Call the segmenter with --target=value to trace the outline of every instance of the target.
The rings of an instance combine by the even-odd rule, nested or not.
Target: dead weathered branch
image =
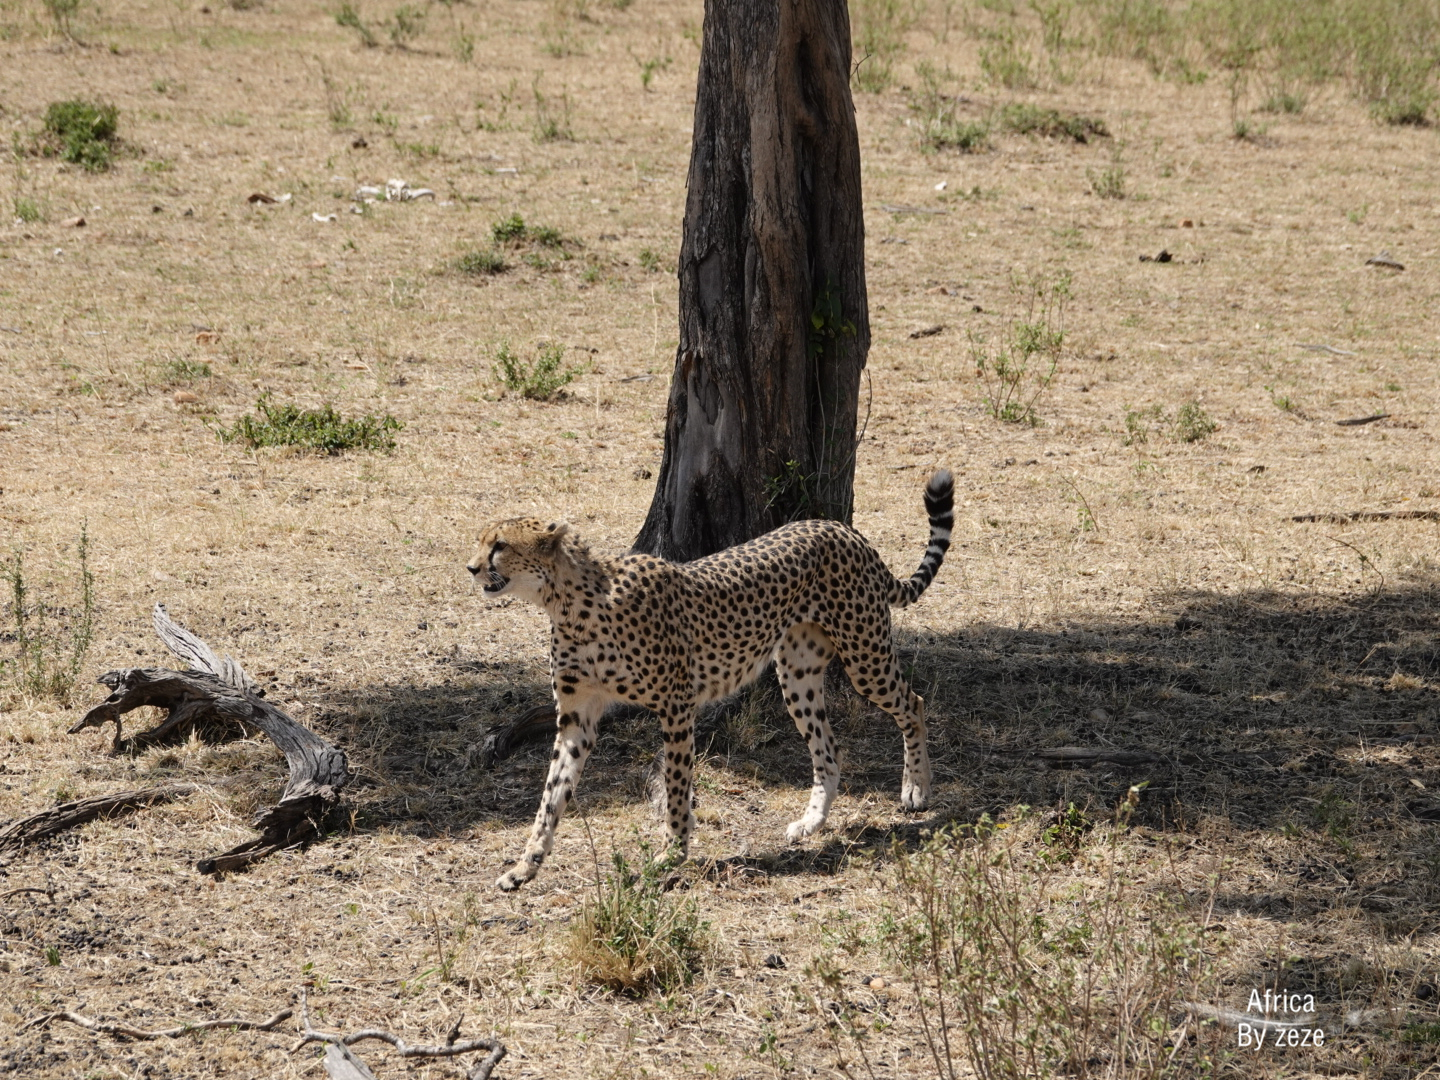
[[[163,1038],[177,1038],[197,1032],[219,1029],[270,1031],[293,1015],[293,1009],[285,1008],[265,1021],[253,1021],[233,1018],[205,1021],[187,1022],[177,1027],[155,1031],[147,1031],[119,1022],[98,1021],[69,1010],[53,1012],[33,1019],[20,1028],[20,1032],[36,1027],[43,1027],[55,1021],[65,1021],[99,1033],[117,1035],[138,1040],[153,1040]]]
[[[263,834],[257,839],[196,864],[202,874],[234,870],[278,850],[302,844],[319,835],[321,823],[350,778],[345,754],[302,726],[269,702],[234,658],[219,658],[205,642],[171,620],[162,604],[156,604],[153,616],[154,628],[166,646],[191,666],[185,671],[137,668],[108,672],[98,680],[113,692],[69,730],[73,733],[114,721],[118,747],[123,714],[142,706],[157,706],[169,712],[160,725],[140,738],[149,741],[197,723],[214,722],[236,724],[262,731],[284,753],[291,773],[279,803],[258,813],[251,825]],[[78,818],[51,829],[46,835],[89,818]],[[131,793],[124,794],[135,799],[148,793]]]
[[[409,1044],[389,1031],[369,1028],[348,1035],[318,1031],[311,1025],[306,994],[301,990],[301,1014],[304,1027],[300,1040],[291,1049],[292,1054],[311,1042],[322,1042],[345,1051],[354,1044],[366,1040],[377,1040],[389,1043],[402,1057],[411,1058],[453,1057],[484,1050],[488,1053],[467,1075],[469,1080],[487,1080],[508,1051],[498,1039],[458,1039],[464,1014],[457,1015],[442,1045]],[[363,1062],[347,1052],[343,1052],[333,1066],[327,1049],[326,1066],[332,1077],[369,1076],[370,1072]]]
[[[148,788],[125,791],[63,803],[25,818],[15,820],[0,827],[0,852],[29,844],[98,818],[110,819],[156,803],[174,800],[198,790],[198,785],[187,783],[172,783]]]
[[[497,729],[487,736],[481,751],[481,764],[483,768],[490,768],[510,755],[519,743],[543,737],[547,734],[553,735],[556,727],[556,712],[553,702],[532,707],[511,723]]]
[[[1359,521],[1409,520],[1440,521],[1440,510],[1396,510],[1394,511],[1361,511],[1345,513],[1336,512],[1298,515],[1292,516],[1290,520],[1297,522],[1343,524]]]

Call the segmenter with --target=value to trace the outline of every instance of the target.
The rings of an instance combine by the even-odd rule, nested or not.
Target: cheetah
[[[907,582],[896,579],[871,545],[854,528],[832,520],[793,521],[751,541],[682,565],[638,553],[611,558],[594,555],[565,525],[528,518],[507,519],[486,529],[468,569],[488,597],[514,596],[540,605],[550,617],[552,686],[557,708],[557,735],[536,820],[523,855],[496,883],[502,891],[513,891],[534,877],[551,850],[556,829],[595,745],[602,710],[612,702],[635,703],[656,713],[661,723],[668,834],[683,858],[693,830],[692,781],[695,710],[756,680],[772,657],[790,716],[809,745],[814,780],[807,810],[786,829],[787,841],[796,843],[823,829],[839,783],[836,747],[824,700],[824,671],[838,654],[855,690],[897,720],[905,742],[901,805],[908,812],[926,809],[931,785],[923,701],[907,684],[894,651],[890,608],[914,603],[931,583],[948,549],[953,521],[953,479],[947,470],[932,475],[923,494],[931,532],[923,561]]]

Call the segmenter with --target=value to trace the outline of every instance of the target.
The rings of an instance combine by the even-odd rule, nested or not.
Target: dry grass
[[[24,1019],[61,1006],[153,1027],[193,1017],[270,1015],[305,982],[328,1027],[387,1025],[413,1038],[439,1035],[456,1009],[512,1046],[500,1076],[777,1076],[866,1070],[808,965],[829,954],[876,1076],[934,1076],[914,993],[874,935],[896,900],[892,841],[917,850],[924,829],[1029,807],[1106,821],[1133,782],[1151,782],[1115,852],[1135,915],[1213,911],[1203,965],[1212,1002],[1242,1010],[1252,987],[1313,991],[1330,1035],[1323,1051],[1239,1051],[1229,1031],[1215,1035],[1228,1075],[1417,1077],[1436,1065],[1436,1003],[1440,879],[1436,527],[1423,519],[1297,524],[1296,513],[1440,508],[1436,436],[1440,207],[1433,129],[1378,124],[1342,83],[1307,87],[1304,111],[1267,114],[1263,136],[1234,139],[1232,87],[1155,78],[1145,62],[1112,57],[1029,71],[1036,89],[1003,89],[1000,45],[962,33],[961,12],[935,2],[883,48],[893,81],[857,98],[865,172],[874,394],[856,476],[856,524],[902,572],[923,548],[922,477],[939,464],[958,475],[956,543],[932,593],[899,618],[903,650],[933,719],[936,808],[919,821],[897,812],[900,740],[891,723],[846,696],[835,710],[846,760],[831,833],[792,850],[782,840],[810,781],[803,747],[768,690],[702,722],[696,860],[681,885],[715,935],[709,965],[690,986],[633,1000],[578,983],[567,931],[594,884],[595,862],[578,818],[533,888],[502,898],[490,885],[529,827],[548,750],[535,747],[485,772],[478,751],[488,728],[545,696],[547,627],[538,612],[469,595],[462,564],[482,520],[522,512],[567,518],[598,546],[628,546],[649,502],[676,336],[675,281],[701,5],[495,2],[434,8],[413,38],[386,6],[356,8],[382,44],[366,49],[325,4],[122,3],[80,8],[60,35],[41,7],[0,4],[0,116],[19,136],[3,167],[18,223],[0,225],[0,527],[41,592],[74,580],[74,540],[88,519],[98,618],[84,676],[160,658],[147,619],[155,601],[255,673],[297,717],[343,743],[359,770],[352,822],[330,841],[215,883],[193,874],[193,860],[248,838],[247,817],[281,788],[284,764],[264,742],[189,743],[114,759],[105,733],[64,736],[74,710],[12,694],[0,716],[0,819],[165,775],[204,781],[208,795],[84,829],[3,866],[0,899],[0,1067],[30,1077],[322,1076],[318,1060],[278,1038],[216,1033],[167,1045],[124,1043],[68,1028],[12,1035]],[[1064,271],[1073,279],[1058,367],[1028,426],[990,418],[968,335],[999,341],[1026,308],[1011,282]],[[317,456],[217,440],[265,394],[274,402],[403,420],[394,453]],[[658,743],[652,722],[612,725],[579,794],[602,860],[653,828],[643,777]],[[946,117],[982,123],[1018,100],[1106,125],[1088,144],[990,129],[988,151],[927,151],[911,105],[922,61],[950,73]],[[25,152],[50,103],[78,98],[116,104],[121,148],[104,174]],[[501,341],[528,359],[557,344],[580,376],[552,403],[507,393],[491,370]],[[506,251],[503,274],[457,270],[513,214],[571,240]],[[1146,749],[1156,765],[1045,769],[1025,752],[1063,745]],[[1087,833],[1045,888],[1089,889],[1111,856]],[[437,198],[351,205],[356,190],[397,177]],[[1187,443],[1173,421],[1192,403],[1219,426]],[[1091,194],[1106,170],[1120,170],[1124,199]],[[825,935],[844,912],[857,929],[847,951]],[[410,1075],[396,1059],[367,1051],[379,1077]],[[1404,272],[1364,265],[1386,248]],[[1389,419],[1348,428],[1333,421],[1384,412]]]

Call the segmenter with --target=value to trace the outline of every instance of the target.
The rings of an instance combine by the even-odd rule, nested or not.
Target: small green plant
[[[926,60],[916,64],[916,73],[921,83],[921,90],[910,98],[910,107],[917,115],[921,149],[934,150],[956,149],[962,152],[981,152],[989,147],[990,124],[982,119],[966,120],[957,115],[962,100],[943,91],[951,77],[948,72],[942,73]]]
[[[77,546],[78,588],[68,603],[32,599],[32,584],[27,580],[23,554],[18,547],[0,573],[10,584],[10,636],[17,645],[14,658],[0,663],[0,672],[8,672],[9,680],[22,694],[67,701],[74,689],[94,636],[96,608],[94,578],[89,565],[88,525],[82,524]]]
[[[1298,115],[1302,113],[1308,103],[1308,98],[1304,93],[1291,90],[1280,90],[1270,95],[1260,106],[1261,111],[1272,113],[1280,113],[1292,115]]]
[[[906,49],[904,37],[920,14],[920,4],[904,0],[854,0],[849,6],[855,62],[852,78],[857,88],[867,93],[878,93],[888,88],[894,80],[895,61]]]
[[[188,382],[211,377],[213,373],[208,362],[183,359],[169,361],[166,365],[165,372],[169,381],[184,381]]]
[[[927,1074],[949,1080],[972,1076],[985,1080],[1010,1080],[1099,1075],[1137,1077],[1204,1074],[1216,1040],[1213,1033],[1190,1039],[1173,1036],[1178,1005],[1207,983],[1204,926],[1175,901],[1135,887],[1116,864],[1115,849],[1139,795],[1133,787],[1107,834],[1108,860],[1084,841],[1084,815],[1070,806],[1038,845],[1028,842],[1030,830],[989,821],[937,831],[915,852],[895,843],[893,901],[860,942],[869,938],[910,989],[907,999],[918,1016]],[[863,1056],[879,1012],[852,1000],[838,964],[823,955],[806,969],[829,999],[818,1010],[837,1042],[850,1041]],[[1062,866],[1076,859],[1092,860],[1100,880],[1083,891],[1062,885]]]
[[[474,35],[463,27],[457,30],[452,40],[452,47],[456,58],[462,63],[467,65],[473,62],[475,43]]]
[[[1070,802],[1064,811],[1057,813],[1055,821],[1040,832],[1040,842],[1061,856],[1067,862],[1079,853],[1085,835],[1092,825],[1087,816],[1074,802]]]
[[[1006,29],[995,33],[988,44],[982,46],[980,50],[980,65],[982,73],[989,82],[1000,85],[1008,89],[1026,89],[1037,85],[1033,69],[1034,59],[1030,52],[1020,43],[1012,30]]]
[[[647,846],[642,845],[641,857],[633,868],[620,851],[612,855],[612,869],[596,886],[595,898],[586,902],[570,933],[570,953],[584,981],[632,996],[641,996],[651,990],[671,991],[689,984],[699,969],[708,946],[709,925],[700,919],[693,900],[677,901],[666,891],[664,878],[671,866],[667,861],[652,858]]]
[[[479,275],[496,275],[506,271],[509,267],[501,254],[496,249],[480,249],[464,253],[457,258],[455,264],[457,269],[466,274]]]
[[[1124,420],[1125,432],[1122,438],[1122,444],[1126,446],[1140,445],[1148,443],[1151,430],[1151,423],[1159,421],[1162,417],[1161,405],[1156,404],[1137,410],[1126,406]]]
[[[527,237],[528,231],[522,215],[515,214],[510,217],[496,222],[492,226],[492,237],[498,243],[516,243],[523,242]]]
[[[1273,386],[1267,385],[1263,388],[1269,393],[1272,404],[1283,411],[1289,413],[1297,413],[1299,408],[1298,403],[1289,396],[1278,393]]]
[[[1117,147],[1108,166],[1099,170],[1087,168],[1086,174],[1091,192],[1099,198],[1120,200],[1127,197],[1126,171],[1118,147]]]
[[[1091,137],[1105,137],[1110,134],[1103,120],[1076,114],[1065,113],[1028,103],[1011,103],[1003,108],[1000,115],[1002,126],[1018,134],[1032,134],[1050,138],[1065,138],[1081,144],[1088,143]]]
[[[73,18],[80,8],[80,0],[44,0],[44,7],[54,23],[57,31],[67,38],[73,40],[72,25]]]
[[[1217,430],[1218,426],[1198,402],[1189,401],[1182,404],[1175,417],[1172,428],[1174,437],[1182,442],[1193,443],[1204,439]]]
[[[668,70],[672,62],[672,58],[667,55],[659,54],[643,60],[636,59],[640,69],[640,75],[643,89],[649,91],[651,83],[656,73]]]
[[[551,99],[540,90],[541,73],[537,73],[532,83],[532,92],[535,112],[534,137],[537,142],[564,141],[573,141],[574,137],[571,121],[571,101],[567,93],[562,89],[558,114]]]
[[[60,953],[57,947],[52,945],[47,947],[45,951],[45,958],[48,966],[56,967],[60,965],[61,961]]]
[[[17,195],[14,199],[14,211],[17,219],[26,224],[38,223],[43,220],[43,215],[37,202],[32,198]]]
[[[998,421],[1035,425],[1039,423],[1035,405],[1054,379],[1064,338],[1063,315],[1071,295],[1071,278],[1068,272],[1062,272],[1052,280],[1042,277],[1012,279],[1012,291],[1026,293],[1025,315],[1012,321],[1004,341],[992,348],[975,332],[970,335],[971,353],[977,376],[987,384],[986,410]]]
[[[398,49],[405,49],[423,33],[426,17],[425,9],[409,5],[403,5],[396,8],[387,24],[392,44]]]
[[[558,344],[540,343],[537,347],[538,357],[530,364],[515,355],[507,341],[502,341],[496,348],[492,371],[509,393],[517,393],[530,400],[547,401],[554,399],[576,378],[586,371],[585,366],[563,365],[564,347]]]
[[[89,172],[107,171],[111,166],[118,139],[118,109],[110,104],[73,99],[49,104],[45,115],[41,140],[41,152],[49,156],[58,156],[67,162],[80,165]]]
[[[340,26],[354,31],[365,48],[375,48],[379,46],[380,42],[374,32],[362,19],[357,8],[348,1],[344,0],[336,12],[335,17],[336,23]]]
[[[659,272],[661,268],[659,257],[649,248],[643,248],[638,255],[638,260],[642,268],[648,272]]]
[[[255,405],[256,415],[243,415],[231,428],[215,427],[217,437],[224,442],[239,442],[250,448],[274,446],[293,447],[334,455],[350,450],[393,450],[396,444],[391,432],[401,430],[403,423],[389,414],[379,418],[368,415],[358,419],[345,419],[331,406],[327,405],[318,410],[303,410],[293,404],[272,405],[268,394],[261,397]]]

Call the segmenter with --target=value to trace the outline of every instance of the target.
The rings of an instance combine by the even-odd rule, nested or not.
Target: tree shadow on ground
[[[823,872],[856,848],[917,841],[921,829],[1003,813],[1018,804],[1062,809],[1073,802],[1093,819],[1108,816],[1132,784],[1147,783],[1135,822],[1159,830],[1276,830],[1321,836],[1324,856],[1276,872],[1313,888],[1222,898],[1223,905],[1297,915],[1351,893],[1364,909],[1414,925],[1417,900],[1440,898],[1440,805],[1435,738],[1440,705],[1440,585],[1417,579],[1382,591],[1342,598],[1258,590],[1227,596],[1193,590],[1163,598],[1164,616],[1127,622],[1073,619],[1058,627],[1031,629],[981,625],[952,634],[912,633],[901,638],[902,657],[927,704],[936,787],[932,810],[904,826],[787,850],[778,832],[755,865],[768,872]],[[323,695],[319,729],[342,742],[360,771],[358,824],[432,835],[462,833],[481,822],[529,822],[549,758],[549,740],[527,746],[488,770],[479,754],[485,734],[549,694],[534,665],[472,663],[441,657],[435,684],[378,686]],[[808,756],[768,678],[746,694],[702,715],[697,739],[707,765],[744,783],[794,788],[797,815],[809,784]],[[839,809],[856,796],[898,797],[902,744],[893,722],[832,679],[833,715],[844,758]],[[657,725],[647,714],[608,719],[580,790],[589,809],[645,799],[646,771],[659,744]],[[1146,764],[1052,768],[1033,752],[1061,746],[1146,752]],[[696,797],[722,807],[734,801],[721,786]],[[1383,833],[1395,842],[1382,859],[1375,840]]]

